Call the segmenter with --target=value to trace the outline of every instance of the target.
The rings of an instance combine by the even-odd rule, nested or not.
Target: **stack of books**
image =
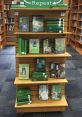
[[[64,31],[64,19],[60,18],[58,19],[48,19],[46,22],[47,27],[46,27],[48,32],[50,32],[63,33]]]
[[[17,104],[20,105],[27,104],[31,104],[32,102],[32,98],[31,89],[27,88],[18,88],[16,92],[17,98]]]
[[[28,43],[27,45],[28,41],[24,39],[23,40],[20,36],[18,39],[18,54],[20,55],[24,54],[22,55],[26,55],[27,53],[27,47]]]

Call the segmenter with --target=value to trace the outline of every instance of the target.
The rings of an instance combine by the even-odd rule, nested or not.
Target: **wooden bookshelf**
[[[5,45],[15,45],[15,41],[14,32],[14,13],[11,9],[12,0],[5,0],[4,3],[4,9],[5,23]]]
[[[72,33],[69,38],[70,42],[70,43],[75,50],[81,54],[82,46],[82,37],[80,36],[82,36],[81,32],[82,30],[81,26],[82,22],[82,7],[81,9],[82,1],[80,0],[71,0],[70,5],[71,3],[71,6],[70,17],[71,15],[70,20],[71,20],[70,23],[70,32],[72,32]],[[75,11],[77,15],[74,16],[74,14],[72,14],[73,10],[75,10],[74,13]],[[75,27],[75,29],[73,28],[74,22],[76,24]],[[75,22],[73,17],[77,18],[76,19],[76,20]],[[77,7],[74,7],[75,6]]]
[[[70,54],[66,52],[62,54],[35,54],[19,55],[18,52],[18,39],[17,37],[16,46],[16,78],[14,83],[16,86],[16,88],[22,88],[29,87],[32,91],[32,102],[31,104],[19,105],[17,104],[17,100],[15,106],[16,110],[18,113],[27,112],[43,112],[60,111],[65,111],[68,105],[65,96],[65,84],[68,82],[66,78],[62,79],[54,79],[49,76],[48,81],[34,81],[30,80],[33,78],[31,76],[33,72],[35,69],[35,62],[36,58],[45,58],[46,64],[45,68],[47,73],[49,73],[49,66],[48,66],[50,62],[58,62],[65,63],[66,58],[71,56]],[[15,36],[19,36],[24,37],[24,38],[29,40],[33,38],[38,39],[36,38],[41,38],[39,39],[46,37],[44,38],[60,37],[67,37],[67,35],[71,35],[73,33],[69,32],[68,31],[67,27],[68,15],[68,9],[35,9],[19,8],[15,8],[13,9],[15,12],[15,19],[14,17],[15,23],[14,31]],[[28,16],[30,17],[30,21],[28,22],[33,22],[32,21],[32,16],[35,15],[44,15],[45,19],[54,18],[63,18],[64,20],[64,31],[63,33],[47,32],[46,30],[43,32],[36,32],[38,33],[32,32],[32,27],[31,23],[30,24],[30,31],[28,32],[20,32],[19,29],[18,22],[18,18],[22,16]],[[47,84],[48,86],[52,84],[61,84],[62,86],[62,96],[61,100],[55,100],[55,101],[50,99],[50,96],[49,99],[47,101],[43,101],[39,100],[39,98],[35,96],[38,95],[38,86],[41,84]],[[19,64],[28,64],[30,65],[30,69],[29,71],[30,75],[29,76],[29,80],[20,80],[19,77]],[[61,16],[61,12],[64,11],[65,13],[65,15],[63,16]],[[65,0],[65,3],[69,4],[68,3],[69,0]]]

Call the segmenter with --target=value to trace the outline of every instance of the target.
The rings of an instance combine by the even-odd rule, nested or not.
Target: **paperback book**
[[[51,63],[50,66],[50,77],[53,78],[59,79],[64,78],[65,78],[65,64],[59,63]]]
[[[60,84],[53,84],[55,85],[51,85],[51,99],[54,100],[60,100],[62,96],[62,85]]]
[[[50,39],[44,39],[43,42],[43,53],[45,54],[52,53],[52,40]]]
[[[32,54],[39,54],[40,52],[40,48],[39,39],[30,39],[29,42],[29,53]]]
[[[19,64],[19,79],[24,80],[26,79],[27,81],[29,78],[29,64]]]
[[[39,99],[42,100],[48,100],[49,91],[48,90],[48,85],[39,85]]]
[[[36,61],[36,71],[39,72],[37,71],[41,72],[44,72],[45,70],[45,59],[43,58],[37,58]]]
[[[37,15],[39,16],[33,16],[32,27],[32,31],[35,32],[43,32],[44,30],[44,17],[41,15]]]
[[[29,17],[19,17],[19,31],[22,32],[29,32]]]
[[[64,53],[66,48],[65,47],[66,43],[65,45],[65,38],[55,38],[55,53]]]

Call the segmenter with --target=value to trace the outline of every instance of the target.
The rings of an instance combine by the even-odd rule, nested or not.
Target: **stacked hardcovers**
[[[27,45],[28,41],[24,39],[23,39],[20,37],[18,37],[18,54],[20,55],[24,54],[22,55],[26,55],[27,53]]]
[[[63,33],[64,31],[64,19],[60,18],[58,19],[48,19],[46,22],[47,27],[46,27],[48,32],[50,32]]]
[[[32,98],[31,100],[32,96],[31,91],[29,88],[18,88],[16,92],[17,98],[17,103],[18,105],[25,104],[31,104],[32,102]]]

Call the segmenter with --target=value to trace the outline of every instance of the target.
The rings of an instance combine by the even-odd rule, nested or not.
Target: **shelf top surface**
[[[22,55],[18,55],[17,53],[16,57],[18,57],[16,58],[21,57],[34,58],[38,57],[42,57],[46,58],[50,57],[54,58],[55,57],[71,57],[71,55],[67,52],[66,52],[62,54],[32,54]]]
[[[67,102],[65,98],[65,96],[62,96],[61,100],[54,101],[54,100],[43,101],[36,99],[38,100],[33,100],[32,104],[19,105],[18,106],[16,102],[15,107],[18,108],[23,108],[36,107],[59,107],[68,106]]]
[[[39,81],[25,80],[20,80],[19,77],[16,77],[14,84],[17,85],[21,85],[34,84],[59,84],[59,83],[63,84],[68,83],[67,79],[59,79],[49,78],[48,81]]]

